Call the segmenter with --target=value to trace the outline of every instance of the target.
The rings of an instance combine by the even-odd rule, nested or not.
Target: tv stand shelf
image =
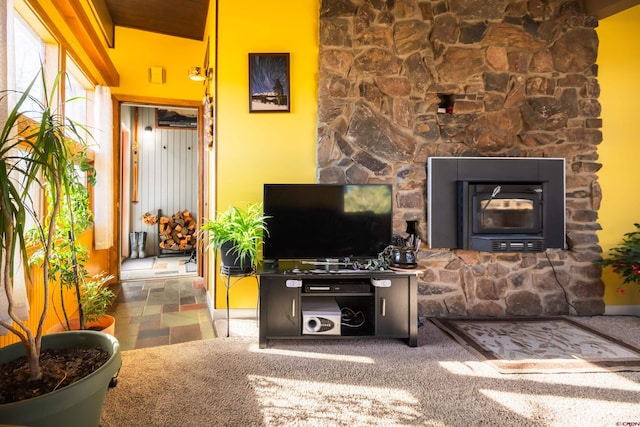
[[[306,339],[379,338],[404,339],[410,347],[417,346],[418,317],[417,312],[417,279],[415,273],[390,271],[369,271],[342,273],[328,273],[318,274],[266,271],[260,271],[259,304],[260,308],[259,331],[259,348],[267,348],[270,339]],[[339,329],[335,328],[329,333],[314,333],[305,328],[303,317],[305,307],[325,301],[335,308],[332,319],[341,323]]]

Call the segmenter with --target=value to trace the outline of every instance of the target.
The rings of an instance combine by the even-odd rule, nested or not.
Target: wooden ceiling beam
[[[74,58],[94,82],[113,87],[119,86],[119,73],[110,58],[106,49],[102,43],[101,37],[95,30],[79,0],[27,0],[28,4],[39,17],[47,29],[64,48],[73,54]],[[43,3],[53,4],[55,8],[64,19],[66,24],[94,66],[100,76],[94,76],[90,68],[83,64],[82,59],[69,40],[65,37],[63,32],[47,15],[47,9]]]
[[[599,19],[603,19],[629,8],[640,4],[640,0],[584,0],[585,11],[589,15],[595,16]]]
[[[104,0],[90,0],[89,3],[92,9],[92,11],[96,20],[100,26],[102,33],[108,47],[112,48],[114,47],[115,31],[115,27],[106,4]]]
[[[104,79],[106,85],[115,87],[119,86],[119,74],[115,66],[111,60],[106,49],[103,45],[100,35],[97,33],[79,0],[51,0],[54,5],[62,15],[68,18],[67,23],[95,66]]]

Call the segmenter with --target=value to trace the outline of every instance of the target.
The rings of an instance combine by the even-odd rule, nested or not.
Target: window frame
[[[94,86],[91,81],[77,64],[71,53],[50,34],[31,10],[24,9],[19,1],[14,4],[11,19],[25,28],[28,34],[32,35],[43,45],[39,55],[43,56],[36,67],[32,67],[32,70],[44,69],[44,77],[48,90],[52,87],[55,79],[60,71],[64,71],[54,94],[49,93],[45,94],[43,89],[36,98],[41,102],[50,102],[58,104],[59,112],[64,120],[70,119],[82,125],[89,131],[93,124],[93,102]],[[83,118],[67,117],[67,97],[69,93],[68,86],[73,84],[82,88],[83,94],[74,97],[84,99]],[[13,108],[20,94],[16,91],[26,89],[31,80],[17,88],[16,79],[19,72],[17,62],[14,58],[13,63],[6,64],[8,74],[13,76],[9,80],[9,89],[14,90],[13,96],[9,98],[9,109]],[[42,188],[36,184],[29,191],[34,201],[35,214],[43,218],[47,212],[46,194]],[[39,118],[33,108],[27,107],[33,114],[23,111],[23,116],[18,119],[18,129],[21,130],[28,126],[36,126]],[[93,186],[88,185],[90,210],[95,213]],[[11,37],[14,51],[23,50],[22,46],[18,49],[16,37]],[[82,137],[90,146],[90,132]],[[89,150],[89,161],[94,162],[95,153]],[[34,71],[28,79],[33,79],[38,73]],[[72,145],[75,141],[68,137],[67,142]],[[81,99],[75,99],[71,102],[81,102]],[[16,149],[21,150],[19,145]],[[16,30],[13,28],[14,36]],[[46,95],[49,99],[45,100]]]

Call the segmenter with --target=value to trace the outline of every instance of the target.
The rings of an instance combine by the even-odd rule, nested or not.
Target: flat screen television
[[[264,260],[341,259],[348,257],[356,259],[367,258],[375,258],[392,240],[392,189],[390,184],[265,184],[263,204],[268,233],[264,236],[263,255]]]

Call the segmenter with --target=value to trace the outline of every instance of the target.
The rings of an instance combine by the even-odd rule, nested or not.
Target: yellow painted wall
[[[109,50],[109,54],[120,75],[120,86],[111,88],[113,94],[133,95],[139,97],[146,97],[201,101],[204,94],[204,87],[202,82],[194,82],[188,79],[188,68],[203,65],[206,47],[204,42],[164,35],[122,27],[116,27],[115,36],[115,47]],[[149,81],[149,67],[162,67],[165,71],[165,84],[156,84]]]
[[[638,161],[640,154],[637,131],[638,113],[637,101],[640,97],[640,84],[638,73],[640,64],[640,5],[602,20],[597,29],[600,40],[598,58],[599,71],[598,78],[601,89],[600,101],[602,106],[603,130],[603,141],[598,149],[600,160],[603,166],[599,174],[603,197],[598,219],[603,228],[598,235],[605,254],[620,243],[624,234],[635,230],[633,224],[640,221],[640,199],[637,195],[640,181],[640,169]],[[616,310],[618,306],[637,305],[630,310],[637,314],[640,303],[640,285],[624,285],[624,295],[616,291],[621,285],[621,279],[608,268],[602,273],[605,284],[605,301],[608,313]]]
[[[224,210],[230,206],[262,201],[263,184],[288,182],[305,183],[316,182],[317,75],[318,65],[319,0],[280,0],[276,2],[219,0],[218,123],[218,138],[215,145],[216,175],[211,182],[217,193],[215,204],[210,206],[212,217],[215,210]],[[291,87],[291,113],[249,113],[248,53],[290,53]],[[257,295],[255,281],[243,280],[232,288],[230,306],[236,308],[255,307]],[[225,307],[225,289],[216,273],[212,278],[218,281],[216,288],[216,308]]]

